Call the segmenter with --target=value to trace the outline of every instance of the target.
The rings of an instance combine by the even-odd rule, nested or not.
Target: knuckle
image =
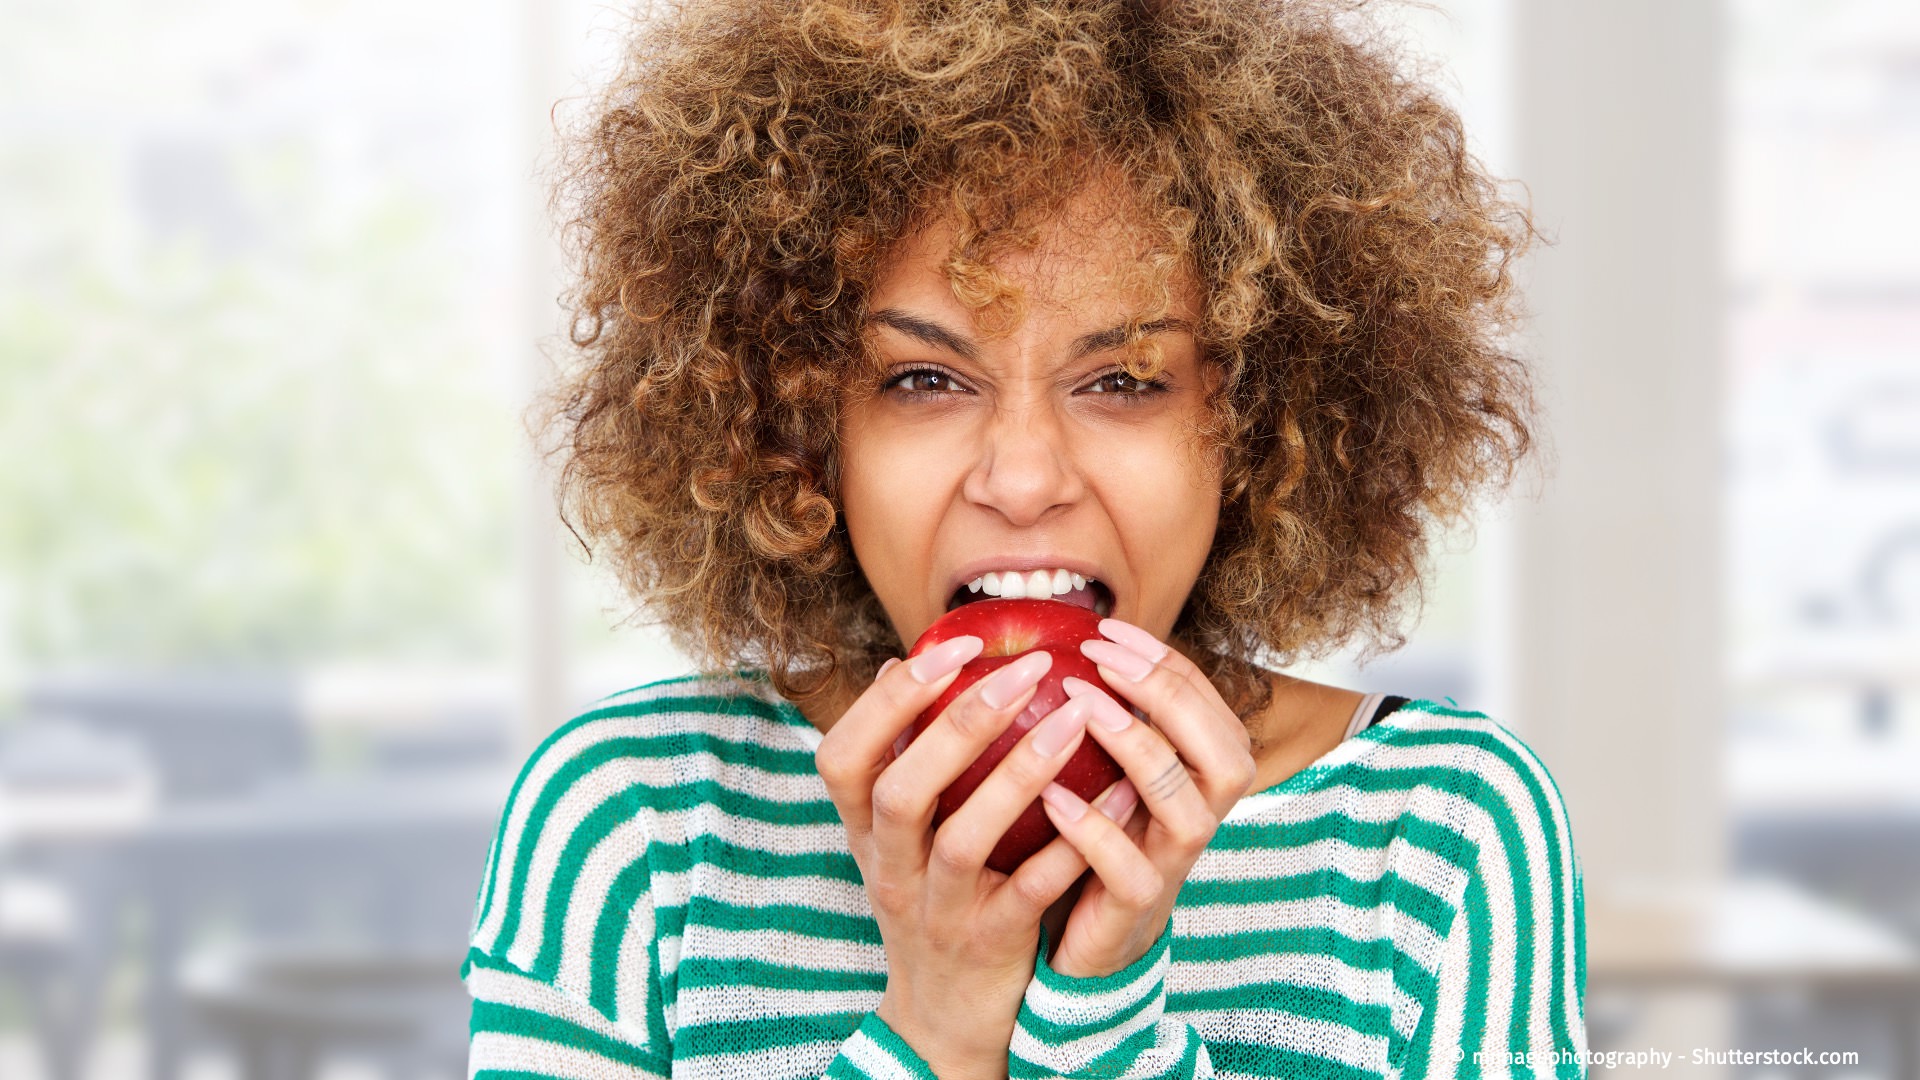
[[[1232,785],[1236,791],[1244,793],[1252,788],[1258,777],[1258,768],[1251,756],[1247,756],[1238,765],[1231,780]]]
[[[1178,815],[1168,826],[1172,841],[1180,849],[1190,854],[1199,852],[1209,844],[1217,829],[1217,822],[1211,814],[1196,813]]]
[[[871,798],[874,819],[897,823],[912,820],[920,813],[921,797],[907,786],[888,777],[884,777],[874,785]]]
[[[847,778],[839,753],[830,751],[828,744],[823,741],[815,756],[815,768],[830,792],[845,784]]]
[[[1064,754],[1058,758],[1043,757],[1030,749],[1026,753],[1009,753],[999,768],[1004,771],[1007,784],[1016,791],[1037,793],[1063,769],[1068,758]]]
[[[950,707],[947,713],[954,732],[970,742],[982,741],[995,735],[999,728],[999,715],[978,698],[977,694],[970,694]]]
[[[1014,877],[1009,883],[1016,901],[1028,912],[1044,912],[1058,897],[1060,890],[1048,879],[1038,875],[1027,875]]]
[[[911,913],[916,903],[913,891],[894,881],[869,879],[868,892],[875,910],[892,918],[901,918]]]
[[[922,685],[910,679],[903,680],[886,679],[876,684],[889,714],[896,715],[911,713],[916,714],[923,708],[925,703],[916,695],[916,691],[923,689]]]
[[[929,862],[936,865],[941,870],[950,874],[965,874],[984,862],[984,856],[978,856],[971,849],[970,839],[952,828],[946,828],[937,833],[929,852]]]
[[[1210,826],[1202,828],[1190,829],[1175,837],[1176,849],[1180,851],[1188,858],[1195,858],[1208,847],[1215,833],[1215,829]]]

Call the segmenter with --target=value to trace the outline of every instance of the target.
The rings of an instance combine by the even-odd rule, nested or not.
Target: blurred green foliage
[[[335,658],[491,660],[506,654],[520,426],[506,371],[518,353],[500,339],[502,294],[463,252],[465,223],[399,173],[348,190],[337,186],[313,137],[287,136],[170,145],[50,135],[0,140],[0,190],[12,206],[0,245],[0,654],[25,667],[62,663],[296,665]]]

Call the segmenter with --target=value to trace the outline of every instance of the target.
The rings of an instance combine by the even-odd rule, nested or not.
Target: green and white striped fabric
[[[1104,979],[1061,976],[1038,957],[1009,1052],[1009,1077],[1362,1077],[1584,1076],[1584,900],[1566,812],[1550,774],[1519,738],[1487,716],[1423,700],[1408,703],[1281,784],[1246,797],[1223,823],[1182,889],[1167,932],[1141,961]],[[480,888],[463,976],[473,996],[470,1072],[476,1078],[933,1077],[928,1065],[874,1014],[887,981],[882,942],[836,811],[813,765],[821,735],[755,671],[659,682],[613,697],[559,728],[535,751],[510,792]]]

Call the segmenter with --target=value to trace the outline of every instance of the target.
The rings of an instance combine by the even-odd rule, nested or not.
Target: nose
[[[1062,507],[1070,506],[1084,498],[1087,488],[1067,432],[1057,416],[1044,407],[999,409],[983,434],[975,464],[966,477],[962,493],[970,503],[997,511],[1014,527],[1032,526]]]

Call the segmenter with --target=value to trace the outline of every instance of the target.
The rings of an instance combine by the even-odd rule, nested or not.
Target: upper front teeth
[[[1043,598],[1085,588],[1088,578],[1060,569],[1024,572],[990,572],[969,582],[966,586],[970,592],[984,591],[987,595],[1005,598]]]

